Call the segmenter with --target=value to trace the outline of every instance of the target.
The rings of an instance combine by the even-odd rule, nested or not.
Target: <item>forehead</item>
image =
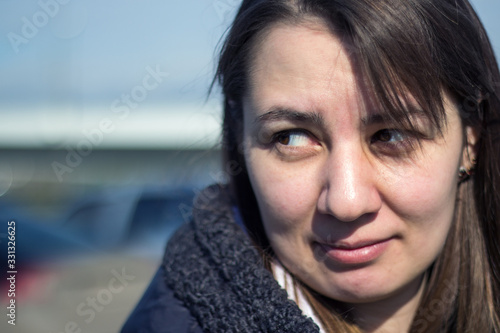
[[[327,61],[338,70],[351,70],[351,60],[348,55],[352,48],[350,44],[343,38],[336,34],[324,24],[318,21],[298,24],[276,23],[262,33],[254,48],[251,66],[253,70],[261,70],[265,69],[267,64],[277,65],[281,65],[282,69],[291,70],[295,71],[299,69],[295,65],[300,64],[300,72],[307,73],[316,73],[318,65],[325,65]]]
[[[332,106],[327,104],[340,100],[344,102],[355,103],[357,108],[369,100],[369,94],[365,93],[355,61],[350,53],[352,49],[348,41],[333,32],[325,24],[315,23],[295,25],[281,23],[273,26],[263,35],[255,46],[252,54],[250,68],[249,96],[258,109],[269,107],[268,103],[279,104],[286,104],[293,103],[294,107],[306,110],[328,108]]]

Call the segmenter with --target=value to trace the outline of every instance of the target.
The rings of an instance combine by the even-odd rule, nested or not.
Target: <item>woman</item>
[[[194,202],[193,220],[170,240],[161,269],[124,330],[203,332],[500,332],[500,162],[498,156],[500,149],[500,74],[485,31],[469,3],[464,0],[370,0],[244,0],[222,49],[217,75],[225,96],[223,150],[230,185],[210,187]]]

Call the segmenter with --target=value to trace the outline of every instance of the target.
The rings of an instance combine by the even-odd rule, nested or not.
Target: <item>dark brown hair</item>
[[[247,228],[264,256],[272,255],[258,211],[257,203],[246,172],[242,148],[243,109],[241,100],[247,92],[252,51],[268,29],[278,22],[297,24],[309,18],[318,18],[350,41],[362,74],[381,109],[394,118],[406,115],[400,91],[409,91],[437,129],[441,129],[446,122],[442,98],[442,90],[450,92],[460,103],[459,109],[463,124],[474,127],[479,133],[476,172],[472,177],[459,185],[454,221],[443,250],[427,273],[426,288],[410,332],[500,332],[500,76],[497,63],[485,30],[469,2],[465,0],[244,0],[222,47],[216,78],[222,87],[224,98],[223,149],[225,161],[239,164],[243,171],[231,176],[230,183]],[[338,315],[336,304],[302,286],[316,312],[329,332],[359,332],[356,324]],[[407,126],[411,126],[411,120],[406,116]]]

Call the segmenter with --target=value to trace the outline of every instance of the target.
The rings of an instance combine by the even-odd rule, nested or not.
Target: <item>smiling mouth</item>
[[[341,264],[355,265],[368,263],[377,259],[384,253],[391,242],[393,238],[376,241],[366,241],[349,244],[341,242],[331,244],[316,242],[316,244],[326,255],[328,257]]]

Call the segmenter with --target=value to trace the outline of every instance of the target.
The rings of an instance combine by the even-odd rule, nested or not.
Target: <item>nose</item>
[[[382,198],[377,183],[377,171],[364,152],[360,148],[345,147],[331,153],[325,165],[325,169],[323,173],[323,185],[318,202],[318,209],[320,213],[328,214],[343,222],[350,222],[358,220],[363,216],[370,215],[379,211],[382,205]]]

